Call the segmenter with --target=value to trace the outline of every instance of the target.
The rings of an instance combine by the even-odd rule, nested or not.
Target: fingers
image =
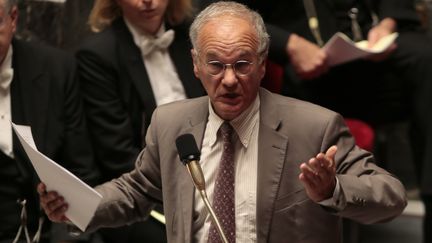
[[[330,162],[329,167],[333,167],[335,166],[334,161],[335,161],[335,157],[337,150],[337,146],[333,145],[335,146],[331,146],[326,152],[325,156],[329,162]]]
[[[297,73],[301,79],[307,79],[305,80],[317,78],[327,72],[329,68],[327,62],[327,56],[325,52],[321,50],[319,50],[315,55],[308,58],[303,62],[296,68]]]
[[[287,46],[287,53],[289,57],[291,63],[295,71],[301,79],[312,79],[317,77],[328,71],[327,58],[327,54],[317,45],[295,34],[291,34]]]
[[[49,219],[55,222],[62,222],[66,220],[65,214],[68,208],[68,206],[65,202],[63,197],[59,196],[56,192],[48,192],[44,199],[46,200],[41,200],[41,203],[42,207],[47,215]]]
[[[40,182],[37,186],[37,190],[38,194],[42,196],[42,195],[46,193],[46,186],[45,184],[41,182],[41,184]]]
[[[311,186],[315,186],[320,184],[321,180],[320,175],[318,171],[316,171],[312,168],[310,163],[302,163],[300,166],[301,173],[304,181]]]
[[[41,183],[37,186],[37,192],[39,193],[40,203],[41,207],[43,208],[49,219],[55,222],[63,222],[67,220],[67,219],[64,215],[68,208],[68,206],[63,197],[58,194],[57,192],[53,191],[49,191],[47,192],[45,184]]]
[[[301,172],[303,173],[305,178],[309,183],[309,184],[318,186],[322,184],[324,182],[330,179],[334,176],[334,171],[331,165],[333,163],[329,161],[328,161],[324,155],[325,154],[319,153],[316,158],[312,158],[306,163],[301,164],[300,167]]]
[[[320,153],[318,154],[307,162],[301,164],[300,167],[301,172],[299,178],[303,183],[305,187],[307,193],[312,200],[318,202],[328,198],[333,194],[335,186],[336,169],[335,162],[335,157],[337,150],[337,146],[332,146],[324,153]]]

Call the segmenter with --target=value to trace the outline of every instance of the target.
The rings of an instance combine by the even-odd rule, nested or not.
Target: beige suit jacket
[[[404,188],[400,181],[382,169],[376,166],[372,155],[356,146],[341,116],[324,108],[298,100],[277,95],[261,89],[259,94],[261,99],[259,136],[257,202],[257,242],[287,242],[294,243],[303,242],[336,243],[341,241],[340,233],[341,217],[346,217],[364,223],[371,223],[388,220],[400,214],[406,204]],[[181,134],[190,133],[195,136],[197,144],[201,144],[208,116],[208,96],[182,101],[159,107],[155,110],[146,138],[147,145],[138,158],[134,170],[118,179],[105,184],[97,188],[104,198],[91,224],[91,228],[106,226],[111,227],[127,224],[146,218],[154,204],[164,202],[168,241],[172,243],[192,243],[192,237],[194,187],[186,169],[179,160],[174,140]],[[309,199],[299,179],[299,165],[319,153],[335,144],[339,147],[336,155],[338,179],[341,187],[341,192],[337,200],[340,210],[322,207]]]

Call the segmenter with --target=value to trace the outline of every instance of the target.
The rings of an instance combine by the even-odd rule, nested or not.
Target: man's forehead
[[[229,51],[233,47],[236,49],[242,46],[251,48],[255,48],[257,43],[257,38],[256,31],[249,22],[244,19],[238,17],[228,16],[221,16],[223,17],[213,19],[209,21],[204,24],[199,32],[198,37],[198,46],[205,48],[215,46],[219,48],[223,48]]]
[[[253,31],[252,23],[246,18],[240,16],[232,15],[218,15],[208,20],[203,24],[201,29],[210,28],[214,30],[232,29],[236,30],[239,25],[247,26],[250,27],[251,31]]]

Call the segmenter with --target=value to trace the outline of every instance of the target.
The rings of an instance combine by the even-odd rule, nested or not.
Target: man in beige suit
[[[146,138],[147,145],[138,158],[134,170],[96,188],[104,197],[90,225],[90,230],[102,227],[114,227],[145,219],[155,204],[163,202],[166,221],[168,242],[209,242],[212,223],[186,170],[179,160],[174,142],[179,135],[188,133],[193,134],[201,150],[201,165],[203,169],[210,201],[217,204],[219,199],[213,201],[219,178],[218,167],[224,148],[219,128],[229,123],[234,129],[234,194],[230,211],[235,220],[234,241],[238,243],[261,242],[305,242],[334,243],[341,242],[340,229],[342,216],[363,223],[372,223],[390,220],[401,213],[406,204],[404,188],[400,181],[384,170],[375,165],[373,155],[357,147],[340,115],[316,105],[274,94],[260,88],[260,81],[265,72],[265,63],[269,40],[261,16],[240,4],[229,2],[219,2],[211,5],[198,15],[191,27],[190,34],[193,46],[194,71],[206,89],[208,96],[174,103],[158,107],[155,111]],[[58,222],[67,221],[64,215],[68,204],[55,192],[46,192],[44,184],[40,184],[38,188],[43,208],[51,220]],[[223,231],[228,231],[226,224],[222,222]]]

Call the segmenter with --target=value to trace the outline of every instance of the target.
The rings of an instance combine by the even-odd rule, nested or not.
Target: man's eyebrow
[[[224,55],[219,55],[218,53],[211,51],[210,51],[206,53],[205,58],[210,59],[216,59]],[[239,53],[237,57],[239,59],[247,57],[252,57],[254,54],[250,52],[246,51],[243,51],[239,52]]]
[[[207,52],[205,56],[208,57],[218,57],[219,56],[216,52],[212,51],[208,51],[210,52]]]

